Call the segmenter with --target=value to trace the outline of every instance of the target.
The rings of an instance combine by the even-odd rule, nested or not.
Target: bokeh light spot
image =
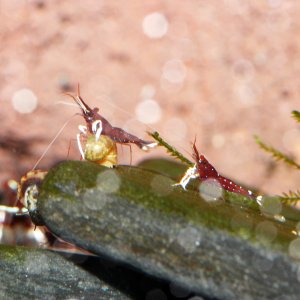
[[[222,198],[223,192],[222,186],[221,185],[218,180],[214,179],[208,179],[203,181],[202,181],[199,186],[199,191],[200,195],[205,201],[210,202],[215,202],[221,198]]]
[[[260,92],[260,89],[256,86],[252,84],[246,83],[238,83],[235,88],[235,93],[237,97],[241,104],[242,105],[246,107],[250,107],[254,105],[256,105],[256,101],[258,96]]]
[[[85,205],[88,209],[98,211],[102,209],[107,203],[111,201],[111,198],[107,197],[106,198],[103,194],[101,197],[97,197],[95,196],[95,192],[92,190],[87,190],[83,195],[83,201]],[[101,188],[100,189],[101,191]]]
[[[168,93],[176,94],[177,93],[183,88],[183,83],[173,83],[169,81],[162,75],[160,79],[160,85],[161,89]]]
[[[238,213],[232,217],[231,220],[231,226],[234,231],[237,232],[245,238],[251,237],[253,225],[253,220],[250,218],[246,217],[243,215],[239,213]]]
[[[183,82],[186,76],[187,71],[185,65],[181,60],[177,59],[173,59],[166,62],[163,67],[162,74],[163,72],[163,77],[168,81],[172,83],[179,84]]]
[[[277,229],[274,225],[274,224],[268,221],[263,221],[258,224],[255,229],[256,234],[256,238],[261,242],[265,244],[269,244],[271,242],[276,238],[277,234]]]
[[[259,272],[267,272],[271,270],[273,266],[273,262],[272,258],[264,257],[266,256],[260,256],[257,252],[257,254],[252,256],[251,260],[253,265],[257,270]]]
[[[294,240],[289,244],[289,252],[290,256],[291,256],[296,259],[300,259],[300,238],[298,238]]]
[[[160,196],[164,196],[167,195],[172,192],[172,186],[173,182],[170,178],[160,175],[158,175],[154,177],[151,183],[151,187],[156,194]]]
[[[146,294],[145,299],[146,300],[167,300],[168,298],[164,292],[162,290],[158,289],[154,289],[150,291]]]
[[[144,99],[150,99],[154,97],[156,92],[156,90],[154,86],[150,84],[145,84],[147,85],[142,86],[140,94],[143,100]]]
[[[162,112],[160,106],[157,101],[156,101],[152,99],[148,99],[139,103],[136,107],[135,111],[137,119],[141,122],[147,124],[151,124],[156,123],[160,120],[162,116]]]
[[[170,291],[172,295],[178,298],[182,298],[187,297],[190,293],[190,291],[188,289],[184,288],[177,284],[173,282],[171,282],[170,285]]]
[[[282,0],[268,0],[268,3],[271,8],[279,8],[281,6],[282,2]]]
[[[21,89],[17,91],[13,94],[12,100],[12,104],[15,110],[22,114],[31,113],[36,109],[38,102],[36,95],[29,89]]]
[[[185,249],[186,252],[191,253],[195,251],[197,247],[201,244],[201,239],[202,239],[200,234],[195,228],[191,227],[185,227],[180,230],[177,236],[177,241],[181,247]]]
[[[117,191],[120,187],[121,183],[121,180],[118,175],[117,175],[115,170],[108,170],[101,173],[97,176],[97,187],[101,192],[106,193],[113,193]]]
[[[143,23],[143,31],[146,36],[150,38],[156,39],[161,38],[167,33],[169,24],[167,19],[164,14],[158,12],[154,12],[154,13],[149,14],[144,18]]]
[[[267,215],[277,215],[281,213],[282,208],[282,204],[279,198],[262,198],[261,204],[260,208],[261,212]]]

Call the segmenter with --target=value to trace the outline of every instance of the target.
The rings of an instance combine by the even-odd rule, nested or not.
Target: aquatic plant
[[[273,158],[277,161],[282,161],[288,165],[300,170],[300,165],[291,157],[286,154],[285,154],[273,147],[265,144],[258,136],[254,136],[256,142],[260,147],[262,149],[266,152],[271,154]],[[279,198],[284,202],[291,205],[294,205],[300,201],[300,190],[296,190],[298,191],[290,191],[286,193],[284,191],[280,197]],[[300,123],[300,112],[295,110],[291,112],[292,116],[296,121]]]

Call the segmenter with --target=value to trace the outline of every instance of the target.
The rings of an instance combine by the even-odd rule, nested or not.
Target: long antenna
[[[37,166],[41,161],[49,150],[53,144],[62,132],[64,129],[76,114],[74,115],[68,120],[67,120],[56,134],[52,140],[48,145],[44,151],[41,156],[37,161],[32,169],[33,170],[35,170]]]
[[[65,101],[57,101],[53,104],[62,104],[68,106],[70,106],[78,108],[78,105],[77,104]]]

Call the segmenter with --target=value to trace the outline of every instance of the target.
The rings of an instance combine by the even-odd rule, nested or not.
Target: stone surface
[[[300,292],[299,275],[300,271],[299,262],[300,255],[299,240],[293,233],[299,220],[299,213],[286,208],[279,211],[286,214],[286,222],[279,222],[269,205],[260,209],[255,201],[235,194],[226,193],[223,200],[215,201],[206,201],[194,190],[184,191],[180,188],[170,186],[175,181],[158,173],[127,166],[119,166],[115,169],[108,169],[91,163],[70,161],[61,164],[51,170],[43,183],[37,209],[50,230],[64,239],[92,252],[133,267],[141,271],[176,283],[192,291],[212,298],[225,299],[283,299],[279,297],[296,300]]]
[[[21,247],[16,247],[0,245],[0,299],[46,299],[50,300],[63,299],[122,299],[129,299],[129,297],[124,293],[102,280],[91,274],[60,255],[46,250]]]

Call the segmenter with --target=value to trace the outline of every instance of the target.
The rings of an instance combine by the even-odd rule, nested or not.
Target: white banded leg
[[[78,148],[80,152],[82,159],[85,160],[85,157],[81,142],[81,135],[86,135],[87,133],[87,127],[83,125],[79,125],[78,128],[80,132],[76,136]]]
[[[181,179],[179,183],[173,184],[173,186],[182,186],[183,189],[186,190],[186,187],[190,180],[199,177],[198,171],[197,169],[197,165],[195,164],[194,166],[189,168]]]
[[[28,214],[28,209],[26,208],[12,207],[4,205],[0,205],[0,212],[11,213],[9,214],[23,215]]]
[[[154,148],[158,146],[158,143],[156,142],[152,142],[154,143],[147,144],[142,146],[142,150],[147,151],[151,148]]]
[[[101,120],[97,120],[92,123],[92,130],[95,135],[95,139],[97,143],[98,142],[100,138],[102,131],[103,127],[102,126],[102,122]]]

